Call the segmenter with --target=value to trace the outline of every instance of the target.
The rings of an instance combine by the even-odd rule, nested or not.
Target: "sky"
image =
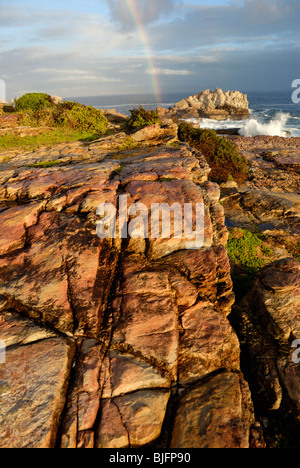
[[[118,94],[154,94],[158,97],[168,92],[194,94],[206,89],[215,89],[249,91],[290,91],[292,81],[300,77],[300,0],[68,0],[0,0],[0,78],[6,82],[8,100],[28,92],[44,92],[64,97],[113,95]]]

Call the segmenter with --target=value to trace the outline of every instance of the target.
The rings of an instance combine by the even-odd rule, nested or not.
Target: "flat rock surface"
[[[36,325],[30,320],[17,315],[4,313],[0,315],[1,321],[1,339],[7,344],[5,364],[0,364],[0,401],[1,405],[0,420],[1,427],[0,446],[7,448],[45,448],[54,447],[60,418],[64,407],[67,389],[67,385],[75,349],[74,342]]]
[[[238,374],[232,374],[224,373],[213,378],[207,382],[194,388],[188,392],[182,399],[176,414],[172,437],[171,447],[187,449],[192,448],[248,448],[249,434],[249,424],[247,420],[246,414],[250,415],[250,405],[247,395],[247,389],[243,389]]]
[[[220,191],[218,186],[208,181],[209,168],[203,156],[184,144],[172,145],[175,129],[171,126],[147,128],[134,138],[138,144],[131,150],[122,133],[87,144],[77,143],[63,144],[29,153],[12,152],[3,156],[0,171],[0,216],[2,228],[0,238],[0,340],[5,346],[5,362],[0,364],[0,447],[124,448],[167,443],[172,439],[172,446],[249,446],[250,428],[254,421],[249,391],[240,374],[239,342],[227,318],[234,300],[229,261],[225,246],[228,236],[223,208],[219,203]],[[154,204],[201,205],[203,209],[202,243],[192,249],[189,244],[191,238],[175,238],[175,222],[170,222],[170,238],[151,237],[101,238],[97,237],[98,206],[106,202],[117,209],[120,195],[126,196],[128,204],[139,203],[148,209]],[[126,221],[132,221],[133,214],[125,215]],[[212,416],[202,417],[208,410]]]

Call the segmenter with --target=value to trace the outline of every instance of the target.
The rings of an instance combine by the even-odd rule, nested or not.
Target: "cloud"
[[[112,20],[117,22],[125,30],[130,30],[136,27],[137,23],[144,26],[159,19],[166,14],[170,14],[179,0],[106,0],[110,10]]]
[[[200,55],[216,58],[211,51],[219,47],[218,59],[222,49],[239,48],[248,51],[262,47],[266,49],[273,48],[275,44],[284,45],[289,48],[299,42],[300,33],[299,28],[300,6],[299,0],[239,0],[218,5],[211,3],[191,4],[187,7],[181,7],[181,14],[170,21],[166,21],[163,25],[154,23],[148,26],[148,34],[150,38],[151,46],[154,53],[169,55],[175,53],[181,53],[185,56]]]
[[[49,8],[50,0],[46,0],[38,7],[29,6],[32,0],[23,0],[23,6],[14,0],[6,1],[5,11],[0,5],[0,77],[5,77],[10,98],[28,91],[38,90],[64,96],[136,93],[152,93],[153,87],[143,40],[136,26],[136,20],[143,26],[152,54],[153,67],[163,92],[199,92],[202,88],[214,87],[262,89],[269,85],[280,90],[289,85],[298,75],[300,33],[299,28],[300,0],[231,0],[220,2],[176,0],[93,0],[94,11],[88,11],[88,6],[79,11],[78,6],[72,10]],[[102,8],[105,1],[110,11]]]
[[[36,22],[41,20],[43,16],[41,13],[28,7],[25,12],[21,9],[17,7],[13,7],[12,5],[7,6],[3,5],[0,5],[0,26],[3,27],[22,26],[28,25],[29,26]],[[23,23],[25,18],[26,23],[27,24]]]
[[[245,10],[248,21],[258,24],[277,23],[282,21],[293,9],[292,2],[279,0],[245,0]]]
[[[192,75],[195,73],[194,72],[190,70],[180,69],[182,70],[174,69],[159,68],[155,68],[151,70],[148,70],[148,73],[152,74],[170,76],[183,76]]]

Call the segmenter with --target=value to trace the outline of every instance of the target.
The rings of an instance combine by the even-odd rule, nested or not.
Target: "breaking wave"
[[[207,119],[203,119],[200,123],[200,128],[204,128],[216,130],[237,130],[241,136],[252,137],[261,135],[268,136],[278,136],[285,137],[289,136],[289,131],[294,136],[298,136],[299,128],[292,128],[288,123],[291,118],[290,113],[278,112],[271,117],[270,114],[251,112],[251,117],[247,119],[235,121],[231,120],[225,121],[219,121]],[[190,122],[197,122],[197,119],[189,119]]]
[[[241,136],[250,137],[262,135],[273,136],[279,136],[283,137],[287,136],[287,130],[286,125],[291,116],[288,113],[278,112],[271,121],[267,122],[263,122],[259,120],[254,118],[250,118],[244,125],[240,130],[239,133]]]

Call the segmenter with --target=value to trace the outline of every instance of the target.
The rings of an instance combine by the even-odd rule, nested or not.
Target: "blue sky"
[[[0,77],[6,81],[8,98],[22,95],[26,92],[41,91],[65,97],[118,94],[153,93],[153,73],[162,93],[171,92],[195,93],[207,88],[239,89],[243,91],[262,90],[289,90],[293,80],[300,77],[300,0],[130,0],[139,18],[139,29],[130,12],[127,0],[42,0],[0,0]],[[150,62],[145,55],[145,44],[153,57]]]

